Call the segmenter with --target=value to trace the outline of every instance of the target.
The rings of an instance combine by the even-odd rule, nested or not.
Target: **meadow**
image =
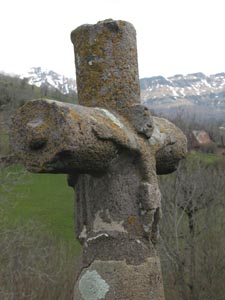
[[[46,230],[61,241],[69,242],[74,245],[75,249],[79,250],[78,242],[76,242],[73,227],[74,229],[74,190],[67,185],[66,175],[60,174],[50,175],[52,174],[33,174],[26,171],[20,165],[15,165],[3,169],[1,173],[2,177],[6,178],[7,183],[7,187],[2,187],[1,196],[9,199],[7,213],[7,224],[10,225],[21,224],[26,223],[32,220],[43,224]]]
[[[79,244],[75,238],[74,229],[74,191],[67,186],[66,175],[35,174],[27,173],[20,165],[9,166],[1,169],[0,174],[0,243],[1,247],[0,266],[0,299],[7,300],[60,299],[72,299],[73,288],[75,277],[76,264],[80,249]]]

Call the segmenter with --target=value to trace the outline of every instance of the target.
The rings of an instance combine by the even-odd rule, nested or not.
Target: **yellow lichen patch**
[[[71,37],[74,46],[76,62],[77,80],[79,103],[86,106],[96,106],[108,109],[110,108],[124,115],[125,108],[137,102],[140,102],[140,91],[138,77],[137,52],[136,47],[136,34],[135,30],[131,24],[123,21],[106,20],[95,25],[85,25],[72,32]]]
[[[130,216],[129,216],[126,223],[128,232],[131,234],[138,234],[138,235],[142,233],[143,233],[143,228],[138,219],[137,216],[132,215]]]
[[[70,109],[69,112],[70,116],[75,120],[78,121],[76,120],[81,120],[81,115],[79,114],[74,110]]]

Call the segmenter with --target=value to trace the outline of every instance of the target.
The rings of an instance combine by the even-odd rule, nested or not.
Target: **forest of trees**
[[[13,77],[8,75],[0,74],[0,109],[1,111],[5,110],[8,106],[11,106],[11,109],[18,107],[25,103],[28,100],[39,98],[48,98],[68,102],[74,102],[76,98],[76,92],[66,95],[64,95],[56,89],[52,88],[47,85],[42,85],[40,88],[34,85],[28,84],[27,78],[21,79],[18,77]]]
[[[225,243],[225,177],[225,159],[221,157],[212,162],[196,157],[192,155],[180,163],[178,170],[174,174],[160,177],[160,187],[162,195],[162,207],[163,217],[161,223],[161,237],[160,250],[163,270],[166,295],[167,300],[173,299],[186,300],[220,300],[224,299],[225,291],[225,257],[224,253]]]

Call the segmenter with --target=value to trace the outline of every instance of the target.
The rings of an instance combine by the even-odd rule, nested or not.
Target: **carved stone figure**
[[[167,120],[151,116],[149,109],[141,104],[138,70],[135,29],[129,22],[106,20],[93,25],[83,25],[72,32],[71,38],[74,45],[76,66],[79,106],[50,100],[32,100],[19,109],[13,120],[12,136],[15,150],[29,171],[40,173],[68,173],[68,183],[75,189],[75,227],[76,235],[83,247],[78,274],[74,290],[74,300],[98,300],[102,299],[113,300],[163,300],[164,296],[160,265],[155,245],[158,237],[158,223],[161,215],[160,204],[160,193],[157,181],[157,174],[165,174],[175,170],[180,159],[184,158],[186,151],[186,139],[182,132]]]

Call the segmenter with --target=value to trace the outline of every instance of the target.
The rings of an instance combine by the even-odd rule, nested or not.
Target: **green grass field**
[[[5,155],[9,154],[10,150],[9,141],[9,136],[8,134],[3,132],[4,133],[0,133],[0,155],[4,156]]]
[[[21,166],[11,166],[0,171],[2,186],[0,189],[1,198],[7,199],[5,207],[5,214],[7,226],[26,223],[32,221],[38,222],[44,226],[48,232],[56,237],[61,241],[69,242],[74,245],[77,250],[79,250],[79,245],[75,238],[74,229],[74,192],[72,188],[68,187],[66,180],[66,175],[38,174],[33,174],[26,172]]]
[[[186,159],[187,159],[191,162],[192,160],[193,162],[197,160],[197,159],[209,165],[211,165],[219,161],[225,160],[225,156],[218,155],[214,154],[207,154],[199,152],[193,151],[191,151],[188,155]]]

